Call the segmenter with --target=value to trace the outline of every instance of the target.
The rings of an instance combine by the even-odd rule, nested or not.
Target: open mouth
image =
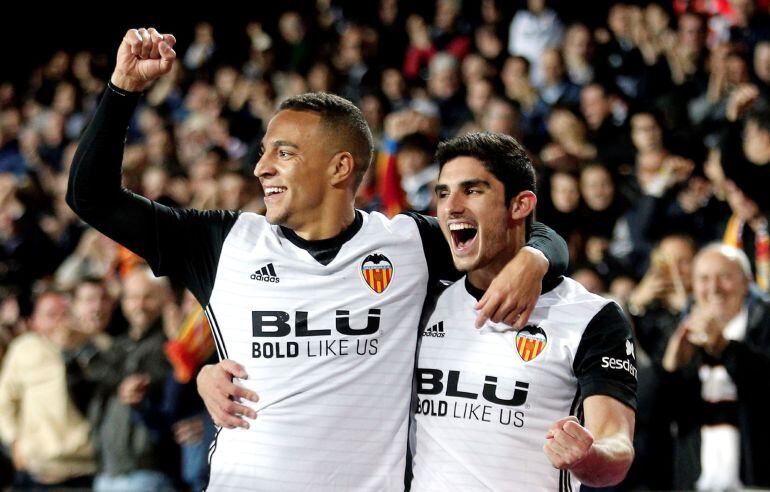
[[[457,251],[462,251],[468,249],[476,237],[478,230],[474,225],[467,223],[453,223],[448,225],[452,237],[453,245]]]
[[[266,187],[264,188],[264,192],[265,198],[269,198],[283,193],[288,189],[285,187],[269,186],[271,187]]]

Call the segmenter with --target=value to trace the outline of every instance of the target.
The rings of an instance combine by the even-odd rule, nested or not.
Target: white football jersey
[[[403,490],[412,377],[420,314],[427,286],[428,270],[418,228],[413,219],[401,215],[392,220],[378,213],[364,214],[361,229],[346,242],[328,265],[321,264],[305,250],[289,242],[279,227],[269,224],[262,215],[241,214],[223,244],[211,297],[206,311],[214,331],[220,355],[243,363],[249,376],[238,383],[258,393],[260,402],[250,405],[259,414],[248,429],[220,429],[212,446],[209,490]]]
[[[489,322],[480,330],[473,327],[476,318],[474,288],[465,280],[455,282],[440,295],[421,335],[416,378],[417,404],[413,437],[413,472],[412,491],[533,490],[579,490],[579,483],[570,473],[557,470],[550,463],[543,451],[547,431],[554,422],[569,415],[581,416],[580,401],[591,394],[608,394],[635,408],[635,362],[630,327],[615,303],[590,293],[573,280],[566,278],[558,286],[540,297],[527,326],[517,332],[506,325]]]

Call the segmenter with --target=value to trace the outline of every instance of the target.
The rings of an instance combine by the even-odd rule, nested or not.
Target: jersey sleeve
[[[412,212],[403,213],[412,218],[417,224],[422,241],[432,285],[434,281],[443,280],[455,281],[462,276],[454,267],[450,248],[440,228],[438,220],[434,217],[427,216]],[[569,254],[566,242],[556,232],[549,227],[539,222],[534,222],[532,228],[529,240],[526,245],[539,250],[545,255],[549,262],[549,268],[543,281],[543,291],[548,290],[548,286],[556,285],[561,277],[567,272]]]
[[[237,218],[236,212],[173,209],[131,192],[121,186],[121,168],[125,135],[131,118],[139,99],[139,94],[122,91],[109,84],[92,119],[82,136],[71,167],[66,198],[68,204],[85,222],[146,260],[155,274],[171,276],[190,289],[202,305],[206,305],[212,291],[216,268],[224,239]]]
[[[438,220],[434,217],[422,215],[414,212],[404,212],[403,214],[409,216],[416,222],[421,239],[429,273],[429,285],[434,286],[439,280],[445,280],[454,281],[460,278],[461,274],[455,269],[450,249],[442,233]]]
[[[585,329],[574,360],[573,367],[580,389],[580,394],[583,399],[593,395],[604,395],[612,397],[624,403],[635,410],[636,406],[637,370],[631,327],[617,304],[611,301],[595,315]]]

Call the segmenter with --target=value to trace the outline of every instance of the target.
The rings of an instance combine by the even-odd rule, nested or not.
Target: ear
[[[350,152],[343,151],[335,154],[332,158],[330,170],[331,172],[331,184],[335,186],[353,179],[355,174],[355,165],[353,157]]]
[[[536,195],[532,191],[526,190],[521,192],[511,199],[509,210],[511,218],[514,220],[522,220],[534,212],[537,201]]]

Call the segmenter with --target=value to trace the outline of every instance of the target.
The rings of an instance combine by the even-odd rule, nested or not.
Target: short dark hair
[[[516,139],[504,134],[488,132],[474,132],[440,143],[435,157],[440,169],[449,161],[458,157],[472,157],[478,159],[490,173],[494,175],[503,184],[505,192],[505,207],[509,206],[511,199],[521,192],[527,190],[536,193],[536,177],[533,164],[526,151]],[[534,214],[530,214],[527,220],[527,230],[529,231]]]
[[[439,164],[440,170],[449,161],[455,158],[464,156],[476,158],[504,185],[506,204],[521,191],[529,190],[536,193],[536,178],[533,164],[525,150],[515,138],[504,134],[488,132],[474,132],[440,143],[435,155],[435,161]]]
[[[315,92],[297,95],[287,99],[280,104],[279,110],[286,110],[312,112],[320,115],[322,124],[326,126],[330,133],[343,141],[353,157],[355,169],[355,188],[359,185],[372,160],[374,144],[370,129],[361,111],[351,102],[339,96],[323,92]]]

